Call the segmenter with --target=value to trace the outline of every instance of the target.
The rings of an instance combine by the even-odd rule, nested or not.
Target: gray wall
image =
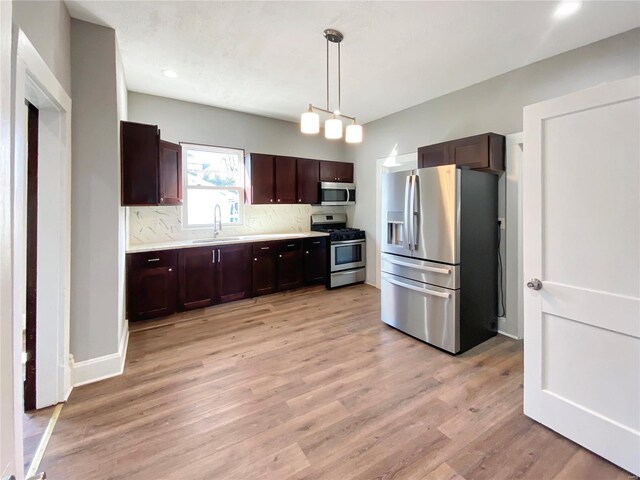
[[[522,130],[522,110],[524,106],[603,83],[640,74],[640,28],[630,31],[513,71],[380,119],[364,125],[364,143],[349,151],[355,163],[355,176],[359,195],[353,218],[354,225],[368,232],[367,259],[368,263],[367,282],[375,283],[376,262],[375,249],[375,206],[378,193],[376,182],[376,159],[391,155],[415,152],[419,146],[490,131],[502,134],[516,133]]]
[[[76,362],[117,353],[123,319],[122,313],[124,228],[123,210],[120,206],[119,137],[118,119],[125,115],[125,104],[118,99],[119,86],[118,81],[117,46],[115,30],[73,19],[71,23],[71,61],[73,85],[72,152],[72,243],[71,288],[71,351]]]
[[[13,23],[21,28],[68,94],[71,94],[70,37],[70,18],[66,6],[61,0],[41,1],[13,0]]]
[[[245,149],[246,153],[257,152],[335,160],[345,160],[346,152],[343,141],[328,141],[322,135],[310,136],[302,134],[299,129],[299,124],[235,111],[133,92],[129,92],[129,119],[133,121],[158,125],[163,139],[175,142],[189,142]]]

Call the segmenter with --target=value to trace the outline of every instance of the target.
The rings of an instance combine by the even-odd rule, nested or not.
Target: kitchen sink
[[[230,236],[226,237],[213,238],[193,240],[192,242],[193,244],[208,243],[213,243],[229,241],[239,240],[243,239],[243,237],[233,236]]]

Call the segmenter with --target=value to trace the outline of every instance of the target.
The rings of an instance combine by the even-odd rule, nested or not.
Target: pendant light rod
[[[336,117],[341,117],[346,118],[355,122],[357,118],[350,116],[346,115],[342,113],[334,113],[336,112],[329,110],[331,109],[326,109],[309,104],[309,109],[312,111],[320,111],[328,114],[338,116]]]
[[[341,111],[341,69],[340,50],[340,43],[338,43],[338,111]]]
[[[329,94],[329,41],[328,36],[325,35],[327,39],[326,42],[326,109],[329,110],[330,99]]]

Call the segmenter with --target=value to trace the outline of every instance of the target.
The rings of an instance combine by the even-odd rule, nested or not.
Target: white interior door
[[[636,475],[640,473],[640,77],[633,77],[530,106],[524,109],[523,220],[524,280],[539,279],[542,285],[540,290],[524,287],[525,341],[525,373],[524,410],[525,414]]]

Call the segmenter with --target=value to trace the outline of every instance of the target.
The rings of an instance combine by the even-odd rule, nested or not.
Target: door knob
[[[536,278],[534,278],[527,282],[527,287],[534,290],[538,290],[542,289],[543,285],[541,281]]]

